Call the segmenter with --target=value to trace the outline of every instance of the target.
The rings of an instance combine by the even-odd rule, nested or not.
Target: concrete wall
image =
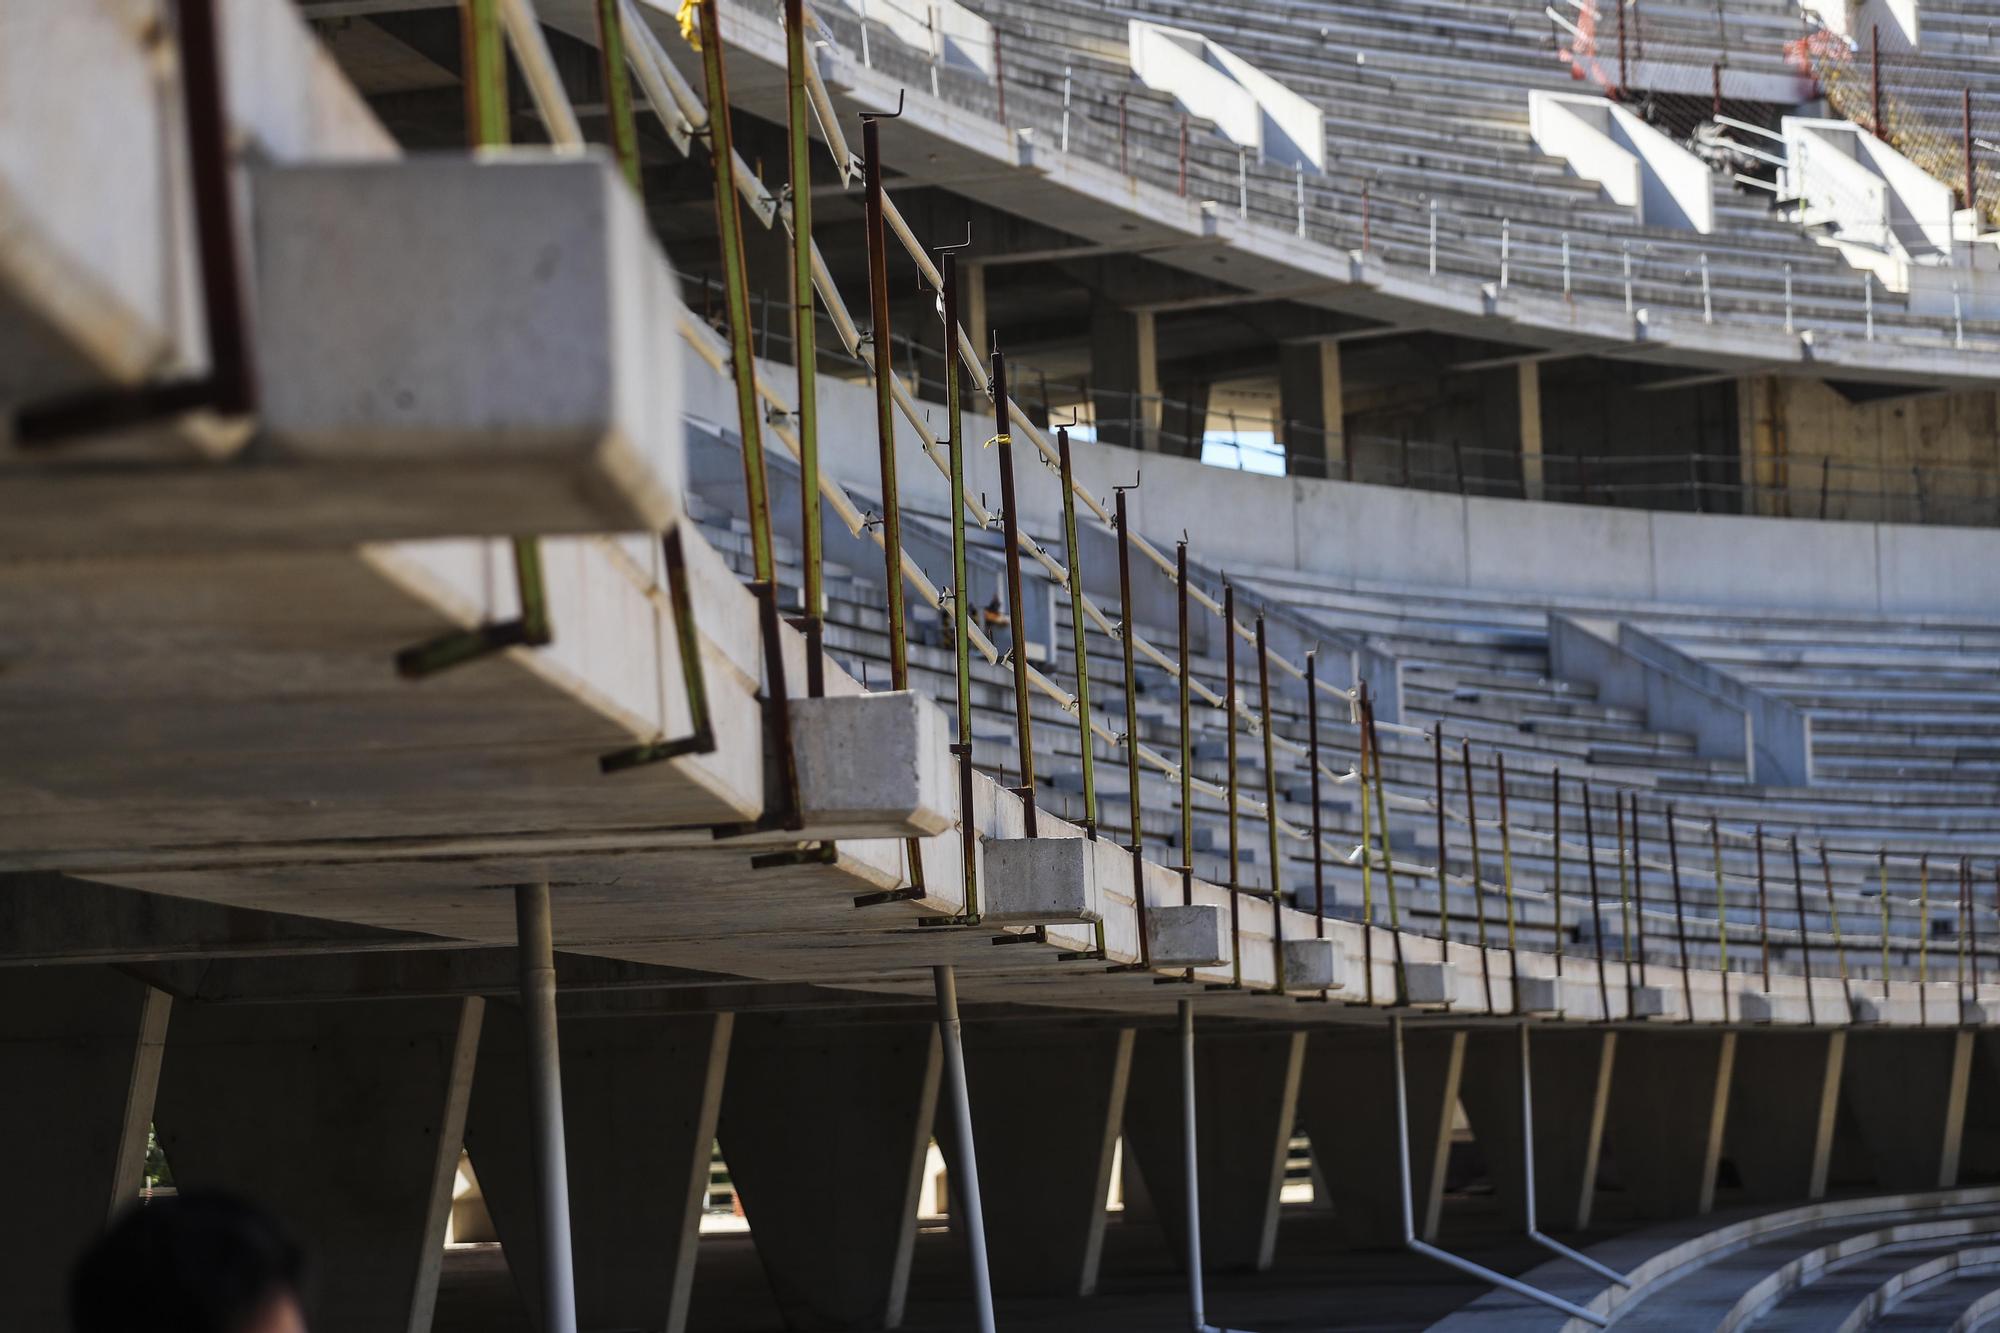
[[[1143,481],[1131,498],[1135,529],[1163,546],[1188,529],[1196,558],[1230,572],[1251,566],[1311,572],[1333,587],[1366,582],[1628,602],[1795,608],[1873,614],[1990,614],[1992,605],[1984,571],[2000,564],[2000,530],[1675,513],[1461,496],[1304,478],[1256,476],[1106,445],[1079,443],[1075,471],[1091,493],[1108,502],[1111,485]],[[822,462],[830,475],[875,491],[878,480],[872,394],[864,383],[823,381],[821,414]],[[899,418],[899,482],[906,505],[942,513],[947,486]],[[1038,534],[1060,532],[1059,493],[1052,478],[1023,466],[1021,489],[1022,518]],[[714,423],[734,420],[725,385],[705,365],[690,359],[689,412]],[[994,450],[972,450],[967,455],[968,485],[992,497],[999,495]],[[991,435],[989,417],[968,419],[967,438]]]
[[[1906,520],[1919,514],[1978,522],[2000,493],[2000,396],[1991,391],[1966,391],[1855,402],[1818,380],[1765,377],[1744,380],[1738,395],[1743,447],[1742,483],[1769,489],[1745,502],[1755,512],[1780,516],[1819,516],[1822,469],[1826,470],[1825,518]],[[1912,468],[1923,469],[1921,502]],[[1842,495],[1842,490],[1888,492],[1883,495]]]

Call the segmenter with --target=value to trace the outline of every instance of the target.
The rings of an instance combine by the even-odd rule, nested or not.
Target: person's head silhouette
[[[302,1302],[304,1256],[274,1218],[243,1200],[222,1193],[194,1192],[128,1208],[79,1259],[70,1277],[70,1304],[72,1333],[306,1333]]]

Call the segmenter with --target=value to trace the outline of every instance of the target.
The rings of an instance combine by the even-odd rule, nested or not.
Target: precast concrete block
[[[991,923],[1092,923],[1103,919],[1104,886],[1122,873],[1126,882],[1130,882],[1130,853],[1110,841],[1079,838],[1014,838],[988,840],[983,845],[982,918]]]
[[[1417,962],[1404,963],[1404,978],[1406,999],[1412,1006],[1448,1007],[1459,999],[1459,979],[1455,968],[1448,963],[1435,961]]]
[[[309,467],[316,485],[343,490],[343,506],[314,505],[290,543],[394,536],[659,531],[677,522],[684,492],[680,303],[672,270],[652,236],[639,202],[603,155],[522,152],[328,164],[268,169],[256,178],[257,346],[263,390],[260,436],[245,454],[266,469]]]
[[[932,836],[955,826],[960,798],[946,715],[927,698],[911,690],[791,700],[789,707],[801,809],[807,834],[815,838]]]
[[[1631,988],[1628,1001],[1628,1017],[1642,1019],[1665,1017],[1668,1011],[1666,988],[1650,985],[1639,985]]]
[[[1517,974],[1513,979],[1514,996],[1518,1012],[1530,1015],[1549,1016],[1562,1014],[1562,983],[1558,978]]]
[[[1204,904],[1149,907],[1147,917],[1149,959],[1155,969],[1217,966],[1226,962],[1231,951],[1227,914],[1220,906]]]
[[[1316,938],[1286,940],[1283,945],[1284,978],[1286,991],[1305,992],[1344,988],[1348,981],[1345,955],[1332,940]]]

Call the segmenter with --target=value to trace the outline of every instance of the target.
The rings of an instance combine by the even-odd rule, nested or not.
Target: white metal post
[[[1506,290],[1509,284],[1510,238],[1510,219],[1503,218],[1501,223],[1500,242],[1500,266],[1499,285],[1501,290]]]
[[[1702,252],[1699,257],[1703,312],[1704,322],[1713,324],[1713,310],[1709,263],[1709,258],[1706,252]]]
[[[948,964],[932,968],[947,1083],[958,1150],[956,1192],[958,1205],[963,1209],[972,1270],[973,1291],[978,1327],[982,1333],[994,1333],[995,1323],[979,1182],[962,1042],[962,1031],[955,985],[955,969]]]
[[[540,882],[516,886],[516,899],[519,994],[527,1031],[531,1134],[540,1214],[540,1263],[545,1315],[542,1333],[576,1333],[577,1325],[557,1021],[549,884]]]
[[[1432,276],[1436,276],[1438,269],[1438,220],[1439,202],[1434,196],[1429,202],[1428,272]]]
[[[1547,1236],[1538,1229],[1530,1040],[1530,1026],[1524,1022],[1520,1027],[1521,1112],[1524,1147],[1526,1232],[1532,1240],[1621,1286],[1631,1286],[1628,1277]]]

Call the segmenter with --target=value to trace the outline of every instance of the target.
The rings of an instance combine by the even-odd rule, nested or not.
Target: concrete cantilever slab
[[[673,274],[623,179],[600,157],[521,152],[498,157],[363,161],[266,169],[254,175],[256,307],[252,322],[261,396],[255,437],[230,459],[146,455],[147,467],[106,467],[82,455],[0,469],[0,555],[297,548],[436,536],[661,531],[679,521],[685,478],[679,301]]]

